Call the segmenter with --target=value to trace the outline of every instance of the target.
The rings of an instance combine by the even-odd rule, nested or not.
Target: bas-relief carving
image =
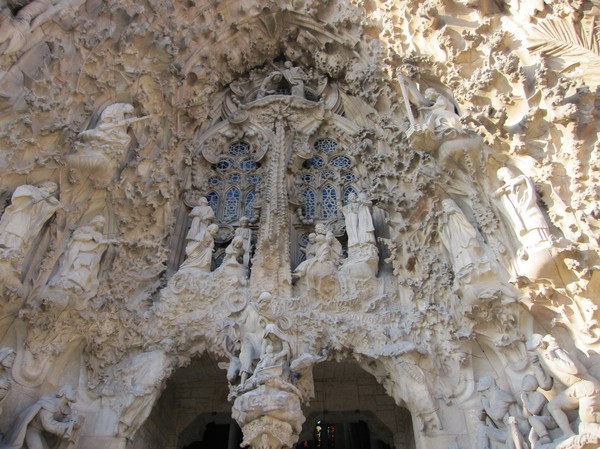
[[[79,431],[84,419],[71,409],[71,405],[77,401],[76,393],[72,386],[66,385],[61,387],[55,392],[42,397],[36,402],[22,411],[15,419],[10,429],[4,436],[0,442],[0,447],[4,449],[21,448],[35,449],[72,447],[76,444]],[[50,441],[58,441],[51,446]],[[49,438],[54,436],[54,440]]]
[[[596,315],[594,217],[586,216],[597,180],[593,168],[594,98],[582,84],[555,81],[554,52],[538,60],[522,51],[520,29],[536,30],[570,14],[577,20],[589,12],[565,2],[451,2],[404,2],[399,9],[377,4],[296,5],[298,11],[279,10],[276,4],[258,27],[251,16],[264,7],[247,1],[239,10],[216,13],[211,6],[196,16],[194,4],[171,5],[173,14],[156,14],[164,32],[154,33],[156,48],[141,50],[137,33],[148,34],[146,5],[127,5],[128,28],[113,20],[117,51],[104,45],[102,20],[119,8],[118,2],[101,8],[93,28],[84,9],[73,28],[47,21],[47,74],[57,81],[46,95],[40,75],[21,65],[31,126],[7,124],[7,154],[38,157],[31,181],[12,181],[28,162],[9,162],[11,188],[43,178],[42,170],[61,170],[52,158],[69,152],[47,137],[82,129],[81,120],[64,114],[66,106],[43,103],[50,95],[95,112],[95,102],[117,96],[149,114],[160,110],[165,122],[149,117],[143,132],[128,132],[130,104],[117,103],[101,112],[99,125],[76,136],[75,150],[65,158],[73,173],[60,172],[61,203],[65,202],[67,229],[80,229],[106,205],[106,225],[90,241],[53,244],[45,265],[60,261],[54,273],[47,269],[38,281],[68,295],[78,294],[61,323],[43,329],[40,310],[52,302],[27,300],[37,318],[28,320],[29,340],[39,353],[55,344],[45,333],[61,330],[60,345],[78,336],[75,328],[104,319],[101,343],[84,348],[93,377],[103,376],[103,363],[131,360],[130,374],[147,369],[135,356],[143,345],[174,346],[188,356],[219,345],[228,322],[235,321],[228,351],[214,350],[215,355],[230,359],[228,378],[235,384],[243,359],[247,394],[271,387],[265,398],[280,407],[275,416],[259,417],[245,424],[246,440],[253,447],[278,447],[291,440],[302,414],[295,397],[308,398],[310,371],[293,373],[320,360],[321,347],[333,358],[369,357],[386,365],[374,375],[417,417],[421,434],[436,439],[443,420],[423,372],[432,372],[448,381],[451,399],[466,405],[474,397],[472,369],[480,379],[491,368],[458,361],[466,339],[487,340],[498,358],[519,363],[507,364],[507,373],[524,371],[529,361],[522,354],[524,334],[531,334],[529,316],[544,328],[557,323],[571,328],[577,347],[595,355],[597,339],[593,325]],[[211,220],[192,210],[190,231],[179,230],[187,257],[172,277],[161,276],[165,246],[157,236],[161,251],[141,253],[148,245],[138,235],[168,235],[181,191],[191,188],[206,194],[207,175],[194,161],[202,157],[215,165],[230,142],[247,138],[271,179],[267,179],[250,226],[229,224],[227,241],[208,232]],[[283,190],[294,185],[293,172],[308,159],[309,141],[322,132],[347,140],[347,151],[356,158],[359,197],[339,205],[336,220],[317,233],[319,221],[298,217],[298,195]],[[493,175],[499,165],[517,166],[543,188],[547,241],[542,227],[521,234],[505,202],[527,196],[527,178],[512,175],[499,186]],[[150,388],[111,403],[108,387],[103,398],[108,407],[122,411],[123,435],[133,435],[158,395]],[[299,279],[291,286],[288,233],[291,220],[313,235],[306,247],[306,263],[295,268]],[[254,326],[250,311],[266,282],[273,282],[265,324]],[[530,381],[525,388],[529,418],[517,424],[548,422]],[[125,281],[128,266],[150,278],[148,288],[128,287],[126,295],[112,296]],[[556,447],[593,446],[594,433],[579,433]],[[560,260],[547,246],[553,229],[565,237]],[[302,328],[302,345],[285,350],[281,338]],[[212,249],[220,244],[226,255],[222,266],[211,272]],[[117,229],[127,235],[116,250],[108,251],[108,237]],[[103,257],[115,267],[109,279],[98,278]],[[61,120],[49,126],[40,110],[54,109]],[[159,379],[169,375],[167,365],[148,361]],[[409,77],[399,84],[384,54]],[[529,438],[531,445],[547,444],[541,426]],[[8,54],[16,50],[21,37],[8,31]],[[274,341],[250,350],[240,338]],[[521,298],[507,283],[504,268],[515,275]],[[264,338],[267,323],[277,324],[283,334]],[[535,27],[513,26],[510,40],[501,23],[531,23]],[[74,53],[62,39],[80,32]],[[96,173],[89,171],[84,160],[104,161]],[[515,215],[521,220],[538,207],[535,202]],[[416,340],[421,349],[403,355],[402,341],[409,347]],[[4,24],[11,25],[28,11],[31,2]],[[166,98],[186,98],[191,104],[173,106]],[[133,135],[139,148],[124,157]],[[329,27],[305,27],[317,17]],[[377,40],[364,23],[377,22]],[[440,370],[453,357],[458,357],[451,371]],[[278,51],[290,60],[269,63]],[[444,428],[449,434],[464,435],[464,429]],[[179,35],[198,26],[206,27],[202,32]],[[186,181],[185,167],[191,166],[193,180]],[[98,362],[102,350],[116,354]],[[94,204],[85,216],[85,196]],[[362,214],[365,241],[358,238]],[[348,238],[347,258],[339,241]],[[523,263],[525,253],[539,270]],[[547,269],[552,261],[560,264],[558,272]],[[84,192],[79,196],[68,191],[75,185]],[[136,246],[126,242],[136,229]],[[560,431],[547,425],[552,440]],[[441,440],[432,440],[431,447],[445,447]],[[65,34],[53,41],[53,29]],[[36,148],[28,142],[33,129]],[[96,66],[108,66],[104,77]],[[151,78],[161,85],[153,92]],[[115,330],[127,327],[127,337]]]
[[[139,121],[145,120],[150,117],[128,118],[124,117],[134,111],[133,105],[125,103],[115,103],[106,107],[100,115],[99,121],[95,127],[79,133],[74,144],[74,152],[66,157],[68,164],[78,173],[79,177],[92,180],[100,187],[106,187],[115,174],[117,166],[123,159],[131,139],[127,131],[128,126]]]
[[[38,186],[26,185],[19,186],[13,193],[10,206],[5,209],[0,222],[0,249],[2,256],[0,268],[4,288],[16,293],[22,290],[21,278],[24,260],[28,254],[46,222],[50,219],[61,206],[58,199],[54,197],[59,187],[53,182],[44,182]]]

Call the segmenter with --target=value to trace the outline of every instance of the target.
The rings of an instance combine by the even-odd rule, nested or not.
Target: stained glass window
[[[322,191],[322,198],[323,218],[331,218],[337,216],[337,193],[334,187],[330,185],[326,185]]]
[[[240,182],[241,176],[239,173],[231,173],[228,178],[229,182],[234,183]]]
[[[231,155],[236,156],[241,156],[248,153],[250,150],[250,145],[246,142],[242,141],[238,141],[229,146],[228,150]]]
[[[315,194],[311,189],[307,189],[303,192],[304,204],[304,217],[308,219],[315,217],[316,209]]]
[[[251,218],[255,211],[253,207],[256,197],[256,192],[263,180],[261,164],[254,159],[252,147],[247,141],[237,141],[226,147],[225,153],[212,167],[212,171],[207,178],[207,186],[212,192],[207,197],[217,219],[222,222],[232,222],[244,214]]]
[[[240,200],[240,190],[234,187],[228,190],[225,197],[225,202],[223,212],[223,221],[227,221],[226,222],[234,220],[238,218],[238,212]]]
[[[349,182],[354,182],[356,178],[355,177],[353,174],[346,172],[342,172],[342,173],[340,177],[341,181],[346,183]]]
[[[208,184],[211,186],[216,186],[221,184],[222,182],[221,178],[214,176],[208,180]]]
[[[217,211],[219,199],[219,198],[217,194],[218,193],[212,192],[207,195],[207,197],[208,203],[217,215]]]
[[[337,156],[332,159],[331,159],[330,163],[333,167],[340,168],[345,168],[350,167],[351,163],[351,161],[348,157],[344,156]]]
[[[223,172],[227,170],[232,167],[234,163],[232,159],[224,158],[219,161],[216,165],[217,172],[218,171]]]
[[[248,176],[248,181],[252,184],[258,184],[262,181],[262,177],[257,175],[252,175]]]
[[[302,169],[298,176],[304,187],[305,191],[306,212],[305,217],[323,219],[338,218],[338,207],[346,204],[349,192],[356,192],[356,177],[352,172],[353,160],[344,154],[344,150],[336,140],[329,138],[319,138],[313,144],[314,151],[310,158],[304,161]],[[307,197],[309,190],[313,193],[314,197]]]
[[[305,169],[306,168],[309,168],[318,169],[322,168],[325,164],[324,160],[320,157],[318,156],[314,156],[309,159],[305,161],[303,165]]]
[[[246,195],[245,202],[244,215],[249,219],[253,218],[254,212],[253,204],[255,197],[255,193],[256,192],[252,191]]]
[[[335,140],[327,138],[322,138],[324,139],[319,139],[315,142],[314,147],[317,151],[319,151],[323,152],[327,154],[331,153],[336,150],[337,146],[337,142]]]
[[[245,171],[249,171],[254,169],[258,166],[257,165],[256,161],[252,158],[246,158],[240,162],[240,168]]]

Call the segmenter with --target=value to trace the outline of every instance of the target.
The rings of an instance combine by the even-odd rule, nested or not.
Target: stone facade
[[[257,449],[292,448],[320,413],[365,413],[385,444],[401,449],[597,448],[600,444],[599,204],[600,160],[598,1],[592,0],[341,0],[221,1],[35,0],[0,4],[0,195],[4,205],[0,221],[0,448],[180,448],[189,443],[187,425],[237,421],[242,445]]]

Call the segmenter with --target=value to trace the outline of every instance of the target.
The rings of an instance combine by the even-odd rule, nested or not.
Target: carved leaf
[[[589,20],[576,23],[568,19],[548,19],[534,26],[528,37],[529,44],[529,50],[543,53],[555,59],[561,69],[571,69],[577,67],[581,69],[579,75],[590,84],[600,84],[600,28],[596,23],[595,16]]]

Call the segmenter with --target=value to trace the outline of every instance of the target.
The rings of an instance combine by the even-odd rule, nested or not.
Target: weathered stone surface
[[[230,388],[231,410],[251,448],[278,449],[296,444],[309,400],[328,403],[314,387],[312,369],[323,361],[353,361],[375,377],[395,403],[412,413],[415,448],[596,447],[598,438],[600,257],[599,39],[595,25],[600,12],[597,1],[435,0],[366,1],[352,0],[167,2],[118,0],[35,0],[0,3],[0,197],[4,203],[0,226],[0,344],[6,351],[0,375],[0,433],[29,424],[19,415],[69,383],[77,389],[76,420],[78,428],[58,436],[74,448],[135,447],[137,435],[174,372],[202,355],[219,362]],[[538,334],[535,355],[527,351],[526,341]],[[551,390],[541,373],[554,379]],[[478,428],[482,405],[487,415]]]

